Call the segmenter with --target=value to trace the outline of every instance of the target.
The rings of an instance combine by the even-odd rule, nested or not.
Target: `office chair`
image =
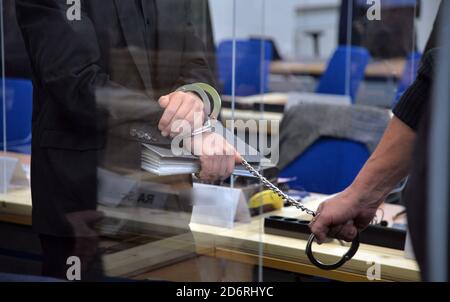
[[[422,54],[418,52],[414,52],[407,57],[404,70],[400,79],[398,85],[397,93],[394,100],[393,99],[392,108],[395,107],[400,99],[407,89],[411,86],[415,79],[417,75],[418,70],[422,56]]]
[[[326,71],[322,76],[316,91],[317,93],[341,95],[349,95],[354,103],[356,98],[357,93],[360,82],[364,79],[366,67],[369,62],[370,58],[369,52],[365,48],[352,46],[339,46],[333,55],[328,64]],[[347,61],[350,60],[350,69],[348,70]],[[350,83],[347,80],[347,70],[349,72],[348,76]]]
[[[293,161],[281,171],[280,177],[295,178],[289,185],[293,187],[303,187],[306,191],[327,194],[333,194],[342,191],[351,184],[370,155],[368,148],[364,144],[350,140],[327,137],[321,137]]]
[[[245,96],[258,94],[268,92],[268,81],[270,70],[270,62],[272,58],[272,46],[269,40],[251,39],[249,40],[240,40],[236,41],[236,55],[235,92],[236,96]],[[228,95],[232,95],[232,89],[233,43],[230,39],[220,43],[218,47],[217,56],[220,82],[223,86],[223,94]]]
[[[283,58],[280,52],[277,44],[273,38],[267,37],[263,37],[257,35],[253,36],[250,36],[249,39],[250,40],[258,41],[260,44],[262,40],[266,41],[270,44],[272,57],[271,55],[271,61],[281,61],[284,59]]]
[[[5,92],[4,94],[0,86],[0,94],[2,101],[2,105],[0,121],[0,148],[4,148],[4,140],[3,101],[6,109],[6,150],[8,151],[29,154],[31,153],[31,127],[32,111],[33,89],[31,80],[21,79],[5,79]]]

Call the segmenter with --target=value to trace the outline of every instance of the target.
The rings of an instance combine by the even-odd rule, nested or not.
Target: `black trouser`
[[[98,242],[96,238],[72,237],[58,237],[40,234],[40,238],[43,256],[42,271],[42,276],[52,277],[64,280],[68,280],[68,271],[74,264],[73,262],[67,263],[69,258],[69,257],[76,256],[80,261],[80,266],[79,268],[81,280],[69,280],[72,281],[101,281],[104,279],[102,262],[98,247]],[[70,270],[69,275],[73,277],[73,270]]]

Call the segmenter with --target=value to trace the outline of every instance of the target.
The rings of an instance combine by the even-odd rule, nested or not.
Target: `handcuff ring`
[[[211,120],[215,120],[217,119],[221,109],[221,98],[217,91],[210,85],[203,83],[194,83],[192,84],[188,84],[180,87],[176,91],[189,92],[193,92],[197,93],[200,97],[202,99],[207,116],[207,118],[204,124],[201,128],[193,130],[190,136],[195,136],[207,132],[211,132],[212,128]],[[211,100],[213,105],[212,111],[211,109]]]
[[[207,116],[211,116],[211,107],[209,99],[205,91],[199,84],[195,83],[194,84],[190,84],[184,85],[178,88],[176,91],[185,92],[193,92],[197,94],[202,100],[204,107],[205,112]]]
[[[360,244],[359,237],[359,232],[355,238],[354,238],[348,251],[344,254],[340,260],[335,263],[331,264],[326,264],[322,262],[315,258],[312,251],[312,245],[316,238],[314,234],[311,234],[307,243],[305,252],[307,256],[311,263],[312,263],[317,267],[324,270],[334,270],[342,266],[354,256],[358,250]]]

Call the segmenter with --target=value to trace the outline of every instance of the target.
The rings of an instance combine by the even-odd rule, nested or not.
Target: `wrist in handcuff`
[[[221,101],[220,96],[215,89],[211,86],[207,84],[203,83],[192,83],[194,84],[189,84],[179,87],[176,91],[189,92],[194,93],[202,99],[204,106],[204,111],[206,118],[205,122],[201,128],[195,129],[189,134],[185,135],[185,138],[193,138],[196,136],[201,135],[205,133],[209,133],[213,132],[213,125],[212,121],[217,120],[218,115],[220,111],[221,105]],[[213,105],[213,109],[211,111],[211,105]]]
[[[183,147],[187,146],[186,145],[186,140],[193,140],[195,137],[206,134],[207,133],[213,133],[213,126],[210,118],[207,118],[206,122],[204,124],[201,128],[195,129],[191,132],[185,133],[180,133],[182,140],[181,142]]]
[[[210,113],[211,115],[210,108],[209,109],[208,106],[203,105],[203,109],[204,119],[204,124],[208,121],[209,117]],[[204,104],[203,100],[202,99],[202,95],[201,95],[196,91],[190,91],[180,90],[183,91],[185,93],[192,94],[199,98],[200,102],[201,100],[202,104]]]
[[[211,133],[212,131],[212,125],[211,120],[208,116],[203,126],[201,128],[195,129],[192,132],[190,136],[193,137],[200,135],[204,133]]]

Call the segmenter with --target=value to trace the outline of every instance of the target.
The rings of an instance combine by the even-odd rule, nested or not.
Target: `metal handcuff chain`
[[[342,266],[354,256],[358,250],[360,242],[359,241],[359,234],[354,238],[348,251],[344,254],[340,260],[332,264],[326,264],[315,258],[312,249],[313,242],[315,241],[315,235],[311,234],[308,240],[305,252],[310,262],[320,269],[327,270],[335,270]],[[212,86],[204,83],[195,83],[180,87],[178,91],[192,91],[198,93],[201,97],[204,103],[205,108],[210,109],[210,101],[206,94],[212,97],[213,108],[210,112],[209,118],[217,119],[219,113],[221,108],[221,100],[220,96]],[[242,159],[242,165],[266,187],[286,201],[291,205],[311,216],[314,218],[320,215],[315,211],[309,209],[303,205],[301,200],[299,201],[291,197],[282,191],[261,174],[244,159]],[[207,125],[205,125],[201,131],[205,131],[206,128],[211,128],[211,126],[208,119]]]
[[[315,235],[311,234],[308,240],[305,252],[309,260],[317,267],[324,270],[333,270],[337,269],[343,265],[348,261],[355,255],[358,250],[359,246],[359,234],[355,237],[349,249],[345,255],[338,261],[332,264],[326,264],[315,258],[315,257],[312,251],[312,246],[315,239]],[[309,215],[313,217],[317,217],[318,213],[304,206],[300,201],[296,200],[288,195],[282,191],[263,176],[255,169],[243,158],[242,164],[250,173],[260,180],[263,185],[269,189],[293,206]]]

